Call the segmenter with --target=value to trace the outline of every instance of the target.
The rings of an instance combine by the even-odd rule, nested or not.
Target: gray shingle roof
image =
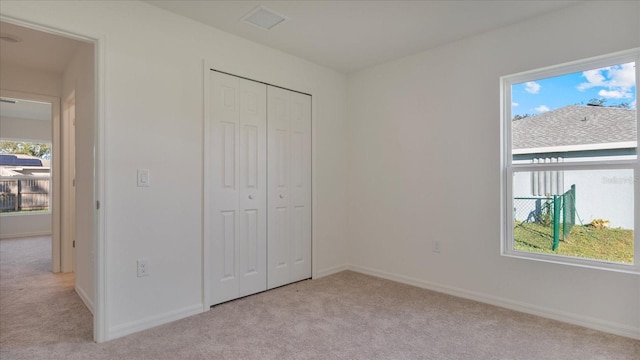
[[[512,122],[512,139],[513,149],[517,149],[547,147],[637,141],[636,110],[609,107],[572,105],[543,113],[539,115],[518,120]]]

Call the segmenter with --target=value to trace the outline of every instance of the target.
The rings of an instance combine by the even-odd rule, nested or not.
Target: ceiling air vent
[[[273,11],[262,6],[258,6],[241,19],[241,20],[265,30],[270,30],[280,23],[284,22],[287,18]]]

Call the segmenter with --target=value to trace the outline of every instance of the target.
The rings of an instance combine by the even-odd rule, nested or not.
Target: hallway
[[[74,273],[59,273],[55,274],[51,272],[51,237],[39,237],[0,240],[0,347],[3,352],[18,346],[22,348],[46,344],[80,343],[93,341],[92,315],[74,290]]]

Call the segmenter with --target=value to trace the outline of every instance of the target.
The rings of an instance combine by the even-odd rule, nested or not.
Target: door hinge
[[[76,247],[76,243],[75,239],[72,243],[72,247],[75,248]]]
[[[98,209],[99,211],[100,207],[100,202],[98,201],[96,201],[96,209]]]

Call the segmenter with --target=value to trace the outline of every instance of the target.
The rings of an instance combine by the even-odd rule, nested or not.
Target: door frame
[[[106,234],[106,220],[104,205],[99,205],[105,197],[105,154],[106,84],[107,74],[106,70],[107,48],[108,39],[106,35],[81,34],[54,28],[31,21],[26,21],[0,14],[1,21],[43,32],[65,37],[93,44],[94,48],[94,132],[94,162],[93,197],[94,211],[93,238],[93,268],[94,288],[93,321],[93,340],[100,343],[108,340],[108,328],[107,284],[106,277],[108,272],[107,265],[107,251],[105,242]],[[61,111],[58,106],[58,117]]]
[[[65,206],[62,206],[61,227],[61,272],[76,272],[75,259],[75,218],[76,214],[75,193],[75,117],[76,108],[75,99],[75,87],[62,103],[61,112],[62,117],[60,130],[62,139],[63,155],[62,165],[63,169],[61,188],[62,188],[62,200]]]

